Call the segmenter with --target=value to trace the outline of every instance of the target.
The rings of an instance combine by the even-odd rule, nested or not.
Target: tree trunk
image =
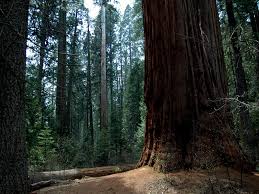
[[[235,17],[233,9],[233,4],[232,0],[226,0],[226,8],[228,19],[230,29],[231,39],[231,44],[233,51],[234,62],[236,81],[236,93],[237,97],[241,102],[245,102],[246,103],[248,99],[248,92],[247,85],[244,68],[242,63],[243,63],[240,45],[239,44],[239,38],[238,40],[239,35],[237,27],[237,23]],[[240,131],[242,135],[242,139],[244,140],[244,148],[245,146],[247,152],[250,157],[254,157],[256,153],[252,150],[254,149],[250,142],[250,139],[254,137],[252,134],[252,130],[251,121],[248,108],[244,105],[237,105],[241,107],[240,108],[239,112],[240,118]]]
[[[0,4],[0,49],[0,86],[1,90],[0,95],[0,161],[0,194],[28,194],[28,181],[25,136],[24,120],[25,74],[26,52],[27,22],[28,16],[29,0],[21,1],[18,0],[14,1],[1,1]]]
[[[39,40],[40,40],[40,57],[38,69],[37,82],[38,86],[37,87],[38,102],[40,107],[41,124],[43,128],[44,126],[44,115],[45,105],[43,97],[44,86],[42,82],[44,77],[44,62],[46,54],[46,50],[49,28],[49,23],[50,7],[51,1],[50,3],[46,2],[43,2],[41,10],[42,14],[42,15]]]
[[[223,55],[218,18],[218,14],[216,8],[216,2],[211,0],[177,0],[172,1],[162,0],[152,0],[154,1],[143,0],[144,18],[145,48],[145,100],[147,107],[147,113],[144,148],[138,166],[149,165],[158,170],[165,171],[182,168],[191,168],[195,167],[208,168],[219,165],[233,162],[237,168],[242,165],[246,168],[251,167],[246,165],[245,159],[241,153],[237,143],[232,136],[230,128],[232,123],[232,118],[228,105],[224,100],[227,96],[227,88],[226,71],[223,59]]]
[[[61,0],[61,7],[59,13],[58,35],[58,58],[57,79],[57,85],[56,106],[56,112],[57,128],[57,132],[59,136],[63,136],[68,134],[67,128],[66,123],[67,125],[66,118],[66,60],[66,51],[67,53],[66,46],[66,0]]]
[[[112,121],[114,117],[114,103],[113,99],[114,95],[113,93],[114,87],[113,80],[114,82],[114,77],[113,62],[113,58],[112,54],[113,56],[112,49],[112,42],[110,42],[109,47],[110,52],[109,53],[109,57],[110,79],[109,78],[110,84],[109,82],[110,88],[110,121],[112,125]]]
[[[71,134],[73,130],[72,120],[73,116],[72,118],[71,104],[73,100],[73,94],[72,96],[74,83],[75,74],[74,76],[75,72],[74,68],[76,65],[76,58],[77,56],[76,51],[76,47],[77,39],[78,39],[77,35],[78,17],[77,19],[78,10],[76,10],[75,17],[74,29],[71,46],[71,58],[69,68],[69,73],[68,88],[67,107],[66,126],[68,128],[68,132]],[[74,134],[76,134],[75,132]]]
[[[120,33],[120,60],[119,58],[120,69],[118,73],[118,81],[119,79],[118,86],[118,91],[119,97],[118,95],[119,109],[121,111],[118,111],[119,120],[120,126],[119,124],[121,131],[120,129],[120,133],[118,134],[120,141],[118,144],[118,148],[116,150],[116,155],[121,158],[123,145],[122,144],[122,140],[121,142],[122,136],[123,121],[124,107],[123,108],[124,100],[124,90],[125,86],[124,82],[123,71],[124,67],[123,66],[123,57],[122,40],[122,33]]]
[[[45,32],[46,26],[44,27],[42,27],[41,34],[42,32],[40,39],[40,60],[38,68],[37,82],[38,86],[37,87],[38,103],[40,107],[41,124],[43,128],[44,125],[44,120],[43,116],[44,106],[43,92],[44,88],[42,81],[44,76],[44,66],[45,50],[47,37]]]
[[[87,79],[86,98],[86,125],[85,123],[86,130],[88,133],[89,130],[90,134],[90,145],[93,149],[94,147],[94,136],[93,117],[93,113],[92,94],[92,81],[91,70],[92,72],[91,63],[91,42],[90,23],[90,17],[91,16],[87,15],[87,24],[88,22],[87,31],[87,38],[85,43],[85,47],[87,47],[87,63],[86,67],[87,71]],[[87,137],[87,133],[84,134],[84,139],[85,141]]]
[[[88,61],[87,70],[87,112],[88,110],[87,118],[90,118],[88,119],[87,120],[87,124],[89,131],[90,129],[91,141],[91,145],[93,149],[94,147],[94,135],[93,122],[93,118],[92,95],[92,86],[91,79],[92,81],[91,72],[91,54],[90,50],[91,46],[90,37],[91,36],[90,31],[90,17],[88,14],[88,24],[87,41],[87,46],[88,44],[87,53],[87,58],[88,56],[87,63]],[[89,120],[89,124],[88,126],[88,122]]]
[[[124,79],[125,77],[123,75],[123,69],[126,69],[123,66],[123,56],[122,41],[122,35],[120,35],[120,101],[119,99],[121,110],[123,109],[123,97],[124,91],[123,89],[125,88]]]
[[[131,70],[133,65],[132,62],[132,25],[130,22],[129,27],[129,73]]]
[[[101,14],[102,12],[101,19],[102,38],[101,51],[101,127],[101,141],[105,148],[106,149],[108,145],[108,106],[107,83],[107,79],[106,70],[107,72],[106,63],[106,15],[106,9],[105,2],[102,2],[101,9]],[[103,157],[102,155],[103,164],[107,163],[108,159],[108,150],[103,150]]]
[[[117,102],[115,106],[116,110],[116,112],[115,116],[117,119],[118,124],[116,133],[116,137],[115,152],[116,163],[118,163],[120,158],[121,158],[119,154],[119,150],[121,142],[121,134],[122,128],[123,118],[122,108],[120,104],[121,100],[121,96],[122,96],[120,92],[120,80],[118,67],[119,63],[119,61],[118,60],[115,64],[115,71],[116,89],[116,96]]]

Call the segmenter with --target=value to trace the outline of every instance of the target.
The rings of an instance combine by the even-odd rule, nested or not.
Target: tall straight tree
[[[108,111],[109,119],[109,132],[110,154],[110,158],[113,158],[113,156],[117,155],[118,145],[119,141],[119,136],[121,129],[121,127],[119,127],[117,112],[116,94],[115,87],[115,82],[117,74],[116,73],[116,62],[115,60],[117,48],[116,35],[116,25],[118,22],[119,16],[118,12],[113,5],[107,5],[106,10],[107,8],[106,21],[106,36],[107,58],[107,87],[109,90],[109,97],[108,95],[109,103],[109,113]],[[112,155],[113,152],[116,155]]]
[[[66,68],[67,58],[66,51],[67,53],[66,44],[66,9],[67,5],[66,0],[60,0],[59,20],[58,27],[58,58],[57,79],[57,85],[56,106],[56,112],[57,128],[57,132],[59,136],[63,136],[67,134],[67,123],[65,117],[66,119]]]
[[[101,132],[101,139],[102,143],[104,146],[104,148],[107,148],[108,144],[108,103],[107,84],[107,76],[106,57],[106,4],[106,0],[102,0],[101,3],[101,28],[102,32],[101,51],[101,100],[100,104],[101,112],[100,122]],[[106,163],[108,159],[108,154],[106,150],[105,150],[102,157],[103,163]]]
[[[39,39],[40,44],[39,55],[39,61],[37,79],[37,95],[38,101],[40,108],[41,124],[43,128],[44,125],[44,112],[45,106],[43,93],[44,89],[43,81],[44,75],[44,64],[46,60],[46,48],[48,44],[48,39],[51,33],[50,25],[51,21],[51,15],[55,9],[55,4],[53,0],[49,0],[47,1],[42,1],[42,3],[39,8],[41,14],[40,21],[40,32],[38,37]]]
[[[0,4],[0,46],[0,86],[1,90],[0,95],[0,144],[0,193],[7,194],[14,194],[19,193],[24,194],[28,194],[28,181],[25,139],[24,116],[25,69],[26,53],[27,22],[28,16],[29,0],[16,0],[12,1],[1,1]]]
[[[87,18],[88,22],[87,35],[87,93],[86,91],[87,95],[87,129],[89,129],[91,137],[91,143],[92,149],[94,146],[94,136],[93,121],[93,117],[92,92],[91,74],[91,43],[90,38],[91,40],[90,25],[90,21],[89,10],[87,14]]]
[[[40,42],[40,57],[38,69],[37,81],[38,87],[37,85],[38,100],[39,104],[41,107],[41,121],[42,127],[44,122],[43,119],[43,98],[42,93],[43,87],[42,82],[44,75],[44,64],[45,56],[46,50],[45,52],[47,37],[48,19],[49,15],[48,10],[48,6],[46,2],[43,2],[43,4],[42,9],[40,9],[42,13],[42,18],[40,30],[40,38],[39,36]]]
[[[226,71],[224,63],[216,3],[214,0],[174,0],[170,1],[166,0],[143,0],[144,18],[145,50],[145,100],[147,107],[147,115],[144,148],[139,166],[146,165],[154,166],[156,170],[167,171],[187,167],[200,167],[205,168],[233,162],[236,168],[244,164],[246,168],[249,168],[241,152],[237,143],[232,136],[230,128],[232,123],[232,119],[228,105],[224,100],[227,96],[227,88]]]
[[[236,81],[236,94],[241,102],[245,102],[246,104],[248,97],[248,92],[247,85],[244,68],[242,63],[243,63],[242,55],[240,46],[239,41],[239,35],[237,27],[237,23],[235,18],[234,11],[233,1],[231,0],[226,0],[226,9],[230,31],[231,37],[231,44],[233,52]],[[239,111],[240,119],[240,126],[242,135],[242,139],[244,140],[245,147],[247,147],[247,151],[248,151],[250,156],[254,158],[255,154],[251,145],[250,140],[252,137],[253,139],[252,130],[251,121],[248,108],[244,105],[240,105],[240,113]]]

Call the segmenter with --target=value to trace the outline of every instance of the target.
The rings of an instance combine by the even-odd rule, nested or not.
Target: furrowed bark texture
[[[22,1],[16,0],[4,1],[6,0],[0,2],[0,79],[0,194],[26,194],[28,191],[28,180],[26,154],[24,118],[25,68],[26,54],[27,21],[28,13],[29,1]]]
[[[152,0],[154,1],[143,0],[145,43],[145,100],[148,112],[147,113],[144,149],[140,160],[138,166],[148,165],[153,166],[158,170],[165,171],[181,168],[189,168],[196,167],[207,168],[226,163],[234,163],[236,167],[243,165],[245,159],[241,153],[238,145],[234,139],[231,133],[230,127],[232,123],[232,118],[229,112],[229,106],[225,104],[223,99],[227,97],[227,88],[226,71],[223,59],[223,54],[215,0]]]

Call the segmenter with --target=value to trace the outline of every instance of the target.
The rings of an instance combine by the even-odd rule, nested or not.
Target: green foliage
[[[58,168],[63,169],[67,169],[72,168],[76,166],[76,164],[79,164],[78,158],[79,160],[82,153],[78,152],[81,150],[80,147],[80,142],[79,142],[74,139],[69,137],[64,137],[66,138],[60,138],[58,141],[58,145],[57,149],[58,153]]]
[[[146,115],[147,111],[146,104],[144,102],[144,95],[141,96],[140,109],[141,121],[138,127],[138,129],[136,135],[136,140],[137,138],[136,145],[136,153],[137,157],[139,157],[143,149],[144,145],[144,134],[146,123]]]
[[[30,157],[30,164],[33,168],[38,169],[49,169],[49,166],[51,166],[53,161],[51,160],[55,157],[56,151],[55,146],[56,148],[56,144],[55,142],[52,134],[52,130],[48,128],[38,128],[39,132],[38,136],[36,138],[36,145],[35,145],[31,148],[29,153]]]
[[[133,25],[134,31],[134,37],[133,35],[134,41],[139,41],[142,43],[138,46],[145,48],[143,46],[143,42],[141,42],[145,39],[143,39],[144,35],[143,18],[142,9],[142,0],[135,0],[135,3],[133,7],[133,11],[132,15],[134,19]]]
[[[143,62],[139,62],[141,61],[135,63],[134,67],[132,69],[128,78],[127,85],[125,93],[124,117],[124,137],[126,140],[126,146],[127,154],[131,159],[136,160],[139,156],[139,152],[136,152],[136,150],[141,143],[138,138],[143,137],[139,129],[141,128],[141,112],[143,108],[144,107],[141,107],[143,92]]]
[[[255,8],[258,9],[256,1],[252,0],[234,0],[234,9],[235,17],[237,21],[237,28],[234,30],[238,31],[239,35],[238,39],[241,50],[243,66],[245,71],[246,80],[248,87],[248,98],[246,107],[249,111],[251,120],[251,125],[252,127],[250,133],[253,134],[258,134],[259,123],[258,120],[258,108],[253,108],[258,106],[258,97],[259,93],[257,83],[256,75],[256,71],[258,52],[257,45],[251,25],[250,14],[248,13],[252,12],[253,14]],[[233,53],[231,46],[231,37],[233,32],[230,32],[228,26],[228,22],[226,14],[225,5],[225,1],[219,1],[220,12],[221,12],[220,16],[221,30],[223,38],[224,53],[227,70],[229,90],[229,96],[233,99],[237,99],[236,92],[236,85],[237,81],[235,75],[236,70],[234,66]],[[246,145],[242,134],[244,134],[240,126],[240,120],[239,111],[240,103],[232,100],[230,100],[231,106],[231,111],[233,114],[234,122],[234,126],[233,131],[239,142],[242,146],[245,151],[248,145]],[[252,146],[258,150],[258,135],[253,136],[249,137],[249,141]],[[257,158],[259,158],[259,153],[257,153]]]
[[[100,137],[98,138],[100,138],[98,142],[97,143],[96,153],[95,164],[98,166],[107,165],[108,161],[107,162],[109,151],[108,136],[107,136],[108,134],[104,131],[106,130],[101,130]]]

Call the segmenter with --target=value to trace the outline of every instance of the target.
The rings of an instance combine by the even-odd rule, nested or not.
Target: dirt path
[[[123,173],[115,174],[97,178],[85,177],[84,179],[72,181],[74,183],[67,185],[56,186],[52,187],[43,189],[39,191],[33,192],[39,194],[78,194],[108,194],[121,193],[125,194],[138,193],[146,193],[145,186],[146,185],[157,180],[161,179],[164,175],[161,173],[153,172],[152,168],[146,167],[141,168],[133,170]]]
[[[86,177],[80,180],[75,180],[69,184],[50,187],[34,192],[36,194],[121,194],[140,194],[144,193],[153,194],[159,194],[166,193],[171,194],[206,193],[210,194],[211,193],[256,193],[259,189],[259,175],[244,175],[244,182],[245,188],[241,189],[239,183],[240,174],[236,171],[230,170],[230,181],[227,172],[225,168],[221,168],[214,171],[199,171],[179,172],[167,174],[167,175],[153,171],[153,169],[149,167],[141,168],[122,173],[105,176],[96,178]]]

